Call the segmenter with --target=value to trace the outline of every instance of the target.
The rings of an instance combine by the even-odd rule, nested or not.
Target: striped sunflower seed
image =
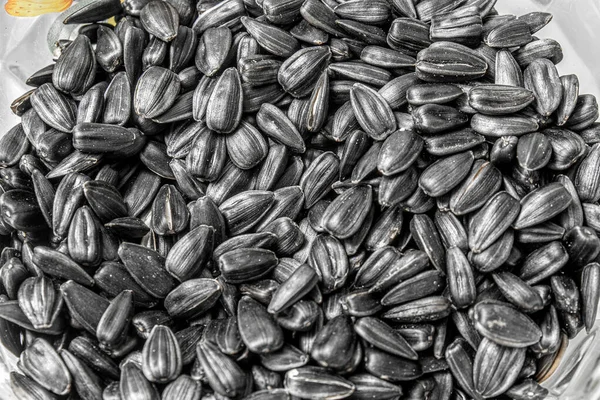
[[[292,396],[301,396],[308,399],[317,399],[325,397],[333,400],[346,398],[353,394],[355,390],[355,386],[352,382],[341,377],[328,372],[323,368],[310,366],[308,367],[302,367],[289,370],[285,375],[284,386]]]
[[[522,348],[512,348],[501,346],[486,338],[484,338],[478,348],[473,364],[473,378],[476,391],[486,398],[497,396],[507,391],[515,382],[522,367],[525,360],[526,351]]]
[[[278,72],[278,82],[285,91],[296,97],[302,97],[309,94],[313,89],[317,82],[321,73],[328,64],[331,57],[331,52],[327,46],[316,46],[299,50],[290,56],[281,66]],[[306,1],[302,8],[307,8],[314,2]]]
[[[169,42],[176,38],[178,32],[177,28],[179,24],[179,14],[176,9],[170,3],[166,2],[150,1],[140,12],[140,21],[145,30],[161,40],[165,42]]]
[[[488,65],[482,57],[467,47],[457,43],[441,41],[431,44],[428,48],[421,50],[417,56],[416,72],[419,79],[429,82],[460,82],[479,78],[486,74]]]
[[[290,57],[299,49],[299,41],[288,32],[274,25],[264,22],[258,21],[249,17],[242,17],[240,20],[246,29],[264,50],[276,56],[283,57]]]
[[[480,334],[499,345],[514,348],[523,348],[538,342],[541,337],[541,331],[538,325],[526,315],[518,311],[517,309],[506,303],[489,301],[477,303],[470,311],[475,327]],[[506,321],[503,323],[495,324],[490,321]]]
[[[230,133],[240,124],[244,97],[239,73],[236,68],[227,68],[217,80],[207,103],[206,110],[206,126],[212,130],[221,133]]]
[[[200,72],[209,77],[214,77],[223,66],[227,58],[232,45],[233,38],[230,30],[225,27],[220,27],[216,28],[210,28],[203,32],[199,40],[198,47],[195,56],[195,64]]]

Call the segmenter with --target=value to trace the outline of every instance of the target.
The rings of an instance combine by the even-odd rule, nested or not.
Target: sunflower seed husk
[[[278,72],[278,82],[285,91],[296,97],[302,97],[309,94],[313,89],[319,79],[320,74],[327,65],[331,57],[331,52],[327,46],[318,46],[316,47],[310,47],[299,50],[290,56],[281,66]],[[303,6],[303,9],[308,3],[313,4],[312,0],[308,0]]]
[[[547,221],[567,208],[572,201],[572,197],[562,184],[558,183],[552,183],[533,191],[521,200],[521,211],[512,226],[516,229],[522,229]]]
[[[591,330],[596,319],[597,307],[600,298],[594,289],[600,277],[600,265],[594,262],[587,265],[583,268],[581,278],[581,294],[582,314],[587,333]]]
[[[416,71],[418,78],[428,82],[460,82],[479,78],[486,74],[488,66],[485,60],[478,54],[467,47],[457,43],[441,41],[432,44],[426,49],[420,51],[417,57]]]
[[[514,384],[522,367],[525,360],[525,349],[517,349],[505,347],[497,344],[486,338],[484,338],[478,348],[473,364],[473,378],[476,391],[481,394],[486,398],[495,396],[505,392]]]
[[[156,388],[144,375],[140,367],[132,363],[128,363],[122,366],[119,384],[119,390],[121,398],[158,400],[160,397]]]
[[[93,85],[96,72],[96,61],[95,54],[90,41],[88,37],[80,34],[71,44],[68,48],[64,50],[56,62],[52,75],[52,82],[55,88],[63,92],[77,95],[83,94]]]
[[[269,24],[265,22],[260,22],[249,17],[242,17],[240,20],[246,29],[264,50],[279,57],[290,57],[298,50],[299,44],[296,38],[286,31],[274,25]]]
[[[594,230],[588,227],[583,227],[577,226],[566,232],[563,239],[569,255],[569,259],[573,266],[580,268],[593,261],[598,254],[598,246],[600,242]]]
[[[453,107],[445,105],[427,104],[428,105],[421,106],[413,110],[412,113],[415,127],[418,132],[425,134],[438,134],[445,131],[458,129],[468,122],[468,116]]]
[[[575,108],[565,126],[572,130],[577,131],[585,129],[593,125],[600,115],[598,108],[598,104],[595,96],[588,94],[583,94],[578,96]]]
[[[368,346],[365,350],[365,368],[367,372],[379,378],[394,382],[410,381],[419,377],[423,374],[420,366],[416,362],[393,355],[373,347]]]
[[[229,357],[225,355],[213,344],[207,341],[201,341],[197,347],[197,355],[201,365],[205,373],[206,378],[210,386],[215,392],[225,396],[235,396],[244,393],[246,386],[245,373],[237,363]]]
[[[195,56],[195,64],[200,72],[209,77],[214,77],[223,66],[227,58],[232,45],[233,39],[232,33],[228,28],[222,27],[216,28],[208,28],[200,37],[197,50]]]
[[[59,355],[49,342],[41,338],[36,338],[33,342],[21,355],[19,359],[19,368],[29,377],[46,389],[58,395],[64,395],[70,392],[72,382],[72,378],[69,370]]]
[[[458,308],[463,308],[469,306],[475,301],[476,293],[475,278],[469,262],[463,251],[456,247],[450,247],[446,253],[446,270],[448,277],[448,288],[450,293],[450,297],[454,305]]]
[[[133,104],[135,112],[140,116],[146,118],[153,118],[158,116],[168,110],[174,103],[181,86],[179,78],[175,73],[167,69],[156,66],[152,66],[145,71],[137,82],[133,99]],[[148,4],[158,3],[156,1]]]
[[[185,281],[169,292],[165,299],[165,307],[171,316],[176,317],[193,317],[202,314],[207,311],[214,305],[221,295],[222,289],[218,282],[213,279],[199,278]]]
[[[218,79],[207,102],[206,115],[206,124],[209,129],[221,133],[230,133],[240,124],[244,97],[242,93],[242,86],[240,77],[237,69],[228,67]]]
[[[49,83],[46,83],[37,88],[31,96],[31,102],[33,108],[41,119],[48,125],[62,132],[70,133],[76,123],[76,108],[72,102]]]
[[[341,242],[332,236],[318,235],[313,241],[308,260],[308,264],[315,269],[319,278],[321,288],[325,294],[332,292],[344,285],[349,273],[349,265],[347,256]]]
[[[501,50],[496,54],[495,69],[495,85],[504,85],[518,87],[524,87],[523,74],[521,68],[511,53],[505,50]]]
[[[541,331],[537,325],[527,316],[521,313],[515,308],[505,303],[488,301],[478,303],[471,309],[472,317],[475,326],[478,332],[495,343],[504,346],[518,348],[523,348],[538,342],[541,336]],[[489,323],[498,320],[507,321],[506,323],[500,324]]]
[[[450,314],[450,301],[444,297],[438,296],[429,296],[397,306],[385,312],[382,316],[383,318],[392,320],[396,322],[405,323],[416,323],[434,321],[444,318]]]

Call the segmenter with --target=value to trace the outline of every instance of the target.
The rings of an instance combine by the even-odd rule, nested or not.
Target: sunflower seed
[[[476,391],[486,397],[490,397],[499,395],[507,390],[514,384],[518,377],[519,372],[522,367],[525,360],[525,349],[517,349],[504,347],[484,338],[479,347],[473,363],[473,378]]]
[[[232,45],[233,39],[231,31],[223,26],[216,28],[210,28],[204,31],[199,40],[198,46],[195,57],[195,64],[200,71],[205,75],[209,77],[214,77],[223,66],[227,58]]]
[[[374,347],[367,346],[365,350],[365,368],[367,372],[379,378],[394,382],[410,381],[419,377],[423,374],[420,366],[416,362],[404,359],[380,350]]]
[[[56,62],[52,75],[52,82],[55,88],[63,92],[75,94],[83,94],[93,85],[96,71],[96,58],[89,38],[84,35],[78,35],[68,48],[64,50]]]
[[[327,65],[331,57],[331,52],[327,47],[321,46],[311,47],[299,50],[290,56],[281,66],[278,72],[278,81],[283,89],[295,97],[302,97],[309,94],[313,89],[319,79],[320,74]],[[304,3],[302,8],[314,2],[310,0]]]
[[[207,102],[206,115],[206,124],[209,129],[221,133],[230,133],[239,125],[241,118],[244,95],[242,93],[242,85],[238,71],[234,68],[227,68],[218,79]]]
[[[72,378],[67,367],[59,355],[47,340],[38,337],[21,355],[19,359],[19,368],[30,378],[46,389],[58,395],[65,395],[71,390]]]
[[[480,302],[473,307],[471,312],[474,324],[478,332],[495,343],[506,347],[521,348],[537,343],[541,336],[541,329],[527,316],[506,303],[496,302]]]

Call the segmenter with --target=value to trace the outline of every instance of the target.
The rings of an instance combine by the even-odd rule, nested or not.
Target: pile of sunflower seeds
[[[334,399],[384,400],[543,399],[549,392],[539,384],[553,373],[571,337],[594,326],[600,294],[600,127],[595,96],[579,93],[578,77],[556,72],[563,53],[557,41],[532,36],[552,20],[550,14],[498,15],[493,0],[137,0],[100,0],[66,13],[65,24],[80,24],[73,40],[60,40],[57,61],[28,78],[33,89],[12,103],[22,122],[0,135],[0,287],[0,342],[20,360],[10,378],[13,391],[21,399],[186,400],[240,398],[255,400]]]

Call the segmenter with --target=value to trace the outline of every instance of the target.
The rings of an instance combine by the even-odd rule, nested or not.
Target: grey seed
[[[393,306],[406,303],[414,300],[418,300],[441,291],[445,282],[443,274],[439,271],[435,270],[430,270],[418,274],[400,282],[391,288],[386,293],[381,300],[381,304],[385,306]],[[398,268],[395,264],[392,268]]]
[[[318,281],[318,276],[312,268],[306,264],[302,264],[286,279],[273,295],[268,308],[269,313],[278,313],[293,305],[297,301],[311,291]]]
[[[375,285],[381,278],[387,274],[389,270],[395,266],[400,257],[399,252],[393,247],[387,246],[376,250],[366,259],[357,273],[354,284],[357,288],[369,288]]]
[[[558,183],[552,183],[533,191],[521,200],[521,210],[517,219],[513,225],[516,229],[526,228],[549,220],[567,208],[572,201],[572,197],[562,184]]]
[[[371,177],[375,175],[377,171],[378,156],[384,142],[380,141],[375,141],[367,151],[358,160],[352,171],[351,178],[351,183],[358,183]]]
[[[356,337],[351,320],[348,316],[340,315],[331,320],[321,329],[318,332],[311,350],[311,357],[322,366],[337,369],[344,367],[352,358],[353,356]]]
[[[453,304],[458,308],[464,308],[474,303],[476,295],[475,278],[469,262],[463,252],[458,247],[450,247],[446,253],[446,271],[448,275],[448,287]]]
[[[488,67],[484,76],[486,77],[488,81],[495,81],[495,64],[498,50],[487,45],[485,43],[481,43],[475,50],[475,53],[481,57],[486,63]]]
[[[518,377],[519,372],[524,364],[526,353],[525,349],[517,349],[505,347],[497,344],[486,338],[484,338],[478,348],[473,364],[473,378],[476,391],[486,398],[493,397],[502,394],[514,384]]]
[[[242,283],[247,282],[261,278],[273,269],[277,263],[277,259],[274,253],[268,250],[257,248],[239,248],[223,254],[217,261],[220,270],[225,280],[230,283]]]
[[[468,311],[461,311],[457,310],[452,312],[451,317],[452,321],[456,327],[461,337],[462,336],[475,351],[480,343],[482,339],[480,335],[473,325],[473,322],[468,313]]]
[[[334,375],[328,372],[323,368],[310,366],[297,368],[288,371],[285,376],[284,386],[291,395],[311,399],[319,399],[325,397],[332,400],[341,399],[351,396],[355,389],[355,385],[351,382],[343,378],[338,375]]]
[[[130,83],[137,82],[142,72],[142,64],[143,50],[145,46],[146,36],[144,30],[138,28],[134,26],[130,26],[125,31],[122,39],[123,47],[123,63]]]
[[[352,107],[357,120],[365,132],[377,140],[381,140],[390,135],[396,128],[396,122],[390,107],[383,97],[374,90],[362,84],[358,83],[353,86],[350,94]]]
[[[220,209],[227,223],[229,232],[233,235],[246,232],[254,227],[271,207],[274,201],[274,192],[254,190],[250,190],[238,194],[231,197],[221,204]]]
[[[154,251],[139,245],[128,243],[122,243],[119,247],[118,253],[120,258],[128,271],[136,282],[147,292],[153,296],[159,298],[164,298],[171,290],[174,285],[174,279],[168,274],[164,268],[164,258]]]
[[[303,3],[300,9],[300,14],[304,20],[305,20],[310,24],[336,37],[345,37],[345,34],[339,30],[336,24],[337,17],[335,14],[333,9],[320,1],[309,0]]]
[[[468,177],[453,192],[450,199],[450,207],[454,214],[459,215],[474,211],[481,207],[493,194],[497,192],[501,184],[501,174],[492,164],[488,162],[479,161],[474,163]]]
[[[272,297],[274,292],[278,289],[280,285],[277,281],[270,279],[263,279],[258,281],[249,283],[244,283],[239,287],[239,291],[242,296],[247,296],[259,302],[264,305],[267,305],[270,301]],[[234,314],[237,314],[237,310],[236,310]]]
[[[360,130],[354,130],[349,135],[343,146],[340,157],[340,178],[346,177],[356,165],[356,164],[370,147],[370,140],[367,134]],[[391,150],[396,148],[393,145],[394,141],[398,139],[398,135],[393,134],[388,138],[396,138],[394,139],[390,139],[386,152],[381,157],[388,158],[388,153],[390,158],[395,157],[395,151]],[[387,165],[382,172],[386,173],[388,169]],[[412,150],[416,153],[419,151]],[[383,164],[387,164],[387,160]]]
[[[341,296],[339,300],[343,313],[355,317],[365,317],[374,315],[381,311],[383,307],[376,296],[367,289],[359,290],[350,292]],[[355,356],[356,358],[356,351]]]
[[[394,49],[402,52],[410,56],[416,56],[418,52],[428,47],[432,43],[430,39],[430,29],[428,24],[415,18],[396,18],[392,23],[388,32],[387,41],[388,46]]]
[[[560,81],[563,88],[561,101],[557,111],[557,119],[556,124],[559,126],[565,125],[575,110],[579,94],[579,78],[575,75],[566,75],[560,77]]]
[[[310,208],[319,200],[325,196],[329,191],[332,185],[339,173],[339,160],[337,156],[330,152],[325,152],[315,159],[304,172],[300,181],[300,186],[305,194],[305,208]]]
[[[527,379],[520,383],[515,385],[505,392],[507,395],[516,400],[540,400],[544,398],[548,395],[548,390],[540,385],[536,382],[530,379]]]
[[[600,240],[593,229],[586,227],[577,226],[566,232],[563,239],[568,252],[570,261],[574,267],[582,267],[595,259],[599,252],[597,246],[600,245]]]
[[[380,46],[370,45],[363,49],[360,55],[360,59],[366,63],[377,67],[388,68],[411,68],[417,62],[414,58],[406,55],[399,51]]]
[[[386,45],[386,32],[381,28],[350,19],[337,19],[335,22],[337,26],[349,36],[353,38],[357,41],[357,53],[360,53],[366,44],[377,45]]]
[[[96,72],[96,63],[95,54],[90,41],[88,37],[80,34],[71,44],[68,48],[64,50],[56,62],[52,75],[52,82],[55,88],[63,92],[74,94],[83,94],[93,85]]]
[[[577,134],[569,130],[558,128],[548,128],[543,131],[544,135],[549,141],[552,148],[552,155],[547,165],[550,168],[554,170],[565,170],[578,162],[585,154],[586,148],[584,140]]]
[[[117,155],[129,156],[138,153],[145,144],[145,139],[139,130],[132,128],[126,128],[113,124],[83,123],[74,126],[73,131],[73,147],[82,152],[106,153],[113,152]]]
[[[115,187],[106,182],[93,180],[83,183],[83,193],[91,208],[102,222],[107,222],[117,218],[126,217],[128,213],[127,207],[121,195]]]
[[[506,50],[497,51],[495,65],[495,84],[519,87],[524,87],[523,74],[521,68],[511,53]]]
[[[463,7],[456,10],[431,16],[431,22],[430,37],[432,41],[449,41],[465,45],[471,47],[475,47],[480,43],[483,29],[482,22],[478,7]]]
[[[193,113],[193,92],[187,92],[179,96],[178,96],[172,106],[164,113],[159,116],[152,119],[153,122],[163,124],[185,120],[190,119]]]
[[[290,217],[280,217],[270,222],[260,229],[263,231],[274,233],[276,240],[272,247],[277,254],[281,256],[292,256],[296,251],[300,249],[304,242],[304,236],[297,224]]]
[[[582,271],[580,288],[581,292],[582,316],[586,328],[586,332],[589,332],[592,328],[596,318],[597,306],[600,298],[596,289],[598,281],[600,278],[600,265],[594,262],[585,266]]]
[[[580,164],[573,182],[577,190],[579,197],[582,202],[594,202],[600,199],[600,145],[594,144]]]
[[[312,92],[309,102],[306,123],[308,131],[313,132],[319,131],[323,126],[327,118],[329,103],[329,75],[327,71],[323,71]]]
[[[206,225],[200,225],[189,232],[176,242],[167,255],[165,262],[165,267],[168,272],[180,281],[183,281],[197,277],[199,273],[206,265],[210,258],[210,254],[213,248],[214,228]]]
[[[53,335],[57,335],[64,331],[64,319],[58,318],[56,319],[50,328],[40,329],[36,329],[30,322],[26,314],[21,309],[17,300],[8,300],[7,296],[4,294],[0,303],[0,315],[2,319],[16,325],[29,331],[40,333],[45,333]]]
[[[179,24],[179,15],[176,9],[168,2],[151,1],[140,11],[140,21],[145,30],[156,37],[165,42],[171,42],[177,35],[177,28]]]
[[[535,284],[554,274],[566,265],[569,257],[566,250],[559,241],[554,241],[530,253],[524,261],[520,271],[520,278],[524,280],[530,285]]]
[[[247,348],[254,353],[269,353],[277,350],[283,346],[284,339],[282,330],[272,317],[262,305],[255,300],[247,296],[243,296],[238,304],[238,312],[237,319],[241,337]]]
[[[267,84],[272,84],[277,82],[277,75],[282,62],[269,55],[249,55],[238,60],[238,67],[242,81],[245,83],[257,86]]]
[[[496,85],[481,85],[473,87],[469,92],[469,105],[478,112],[490,115],[497,115],[510,114],[522,110],[535,100],[534,94],[530,90],[522,88],[495,84]]]
[[[377,87],[383,87],[390,82],[392,76],[391,72],[385,69],[365,63],[360,61],[335,62],[329,66],[328,70],[334,74],[334,77],[341,79],[348,79],[360,82],[366,85]],[[392,90],[390,87],[389,91],[392,96]]]
[[[544,12],[539,12],[535,11],[519,16],[517,19],[525,22],[528,26],[532,34],[540,30],[550,22],[551,22],[553,17],[552,14]]]
[[[263,1],[261,6],[268,20],[276,24],[286,24],[294,22],[297,18],[299,16],[300,8],[303,2],[299,0],[276,1],[274,0]]]
[[[140,116],[147,118],[153,118],[158,116],[168,110],[173,105],[180,90],[180,84],[179,77],[173,72],[167,69],[160,67],[154,66],[147,69],[142,75],[136,85],[133,101],[135,112]],[[157,3],[155,2],[149,4]]]
[[[484,137],[478,134],[473,130],[469,128],[465,128],[463,129],[434,136],[423,137],[425,150],[429,153],[436,156],[445,156],[469,150],[481,144],[485,141]]]
[[[134,294],[132,290],[124,290],[110,302],[110,304],[103,314],[98,324],[97,335],[100,345],[107,348],[116,347],[123,343],[128,333],[131,320],[133,316],[134,308],[133,298]]]
[[[458,82],[480,78],[486,73],[488,66],[485,60],[477,53],[465,46],[455,43],[442,41],[434,43],[426,49],[419,52],[416,66],[417,76],[424,81],[433,82]]]
[[[96,285],[111,296],[116,296],[125,290],[130,290],[134,292],[134,303],[139,306],[152,306],[156,301],[142,289],[128,273],[124,266],[119,263],[106,261],[101,264],[100,268],[98,268],[94,276],[94,280]]]
[[[255,86],[246,83],[242,85],[243,97],[243,112],[255,112],[259,110],[262,104],[266,103],[268,101],[273,102],[277,102],[286,97],[286,93],[279,84],[274,84]]]
[[[378,154],[378,161],[377,168],[385,175],[392,175],[405,170],[411,166],[415,162],[421,151],[424,142],[422,138],[411,131],[396,131],[389,136],[384,142]]]
[[[102,241],[100,228],[100,224],[90,208],[83,206],[75,212],[68,234],[68,244],[69,254],[74,261],[85,266],[96,266],[101,263],[102,253]]]
[[[97,3],[89,4],[66,16],[62,20],[63,24],[77,24],[90,23],[107,19],[119,13],[121,10],[120,6],[111,1],[104,0]]]
[[[195,57],[195,65],[203,74],[209,77],[214,77],[223,66],[227,58],[231,48],[233,40],[231,31],[225,27],[220,27],[216,28],[208,28],[200,37]]]
[[[469,247],[467,233],[460,220],[455,215],[450,212],[436,210],[434,217],[434,222],[444,245],[447,249],[451,247],[459,247],[463,252],[467,252]]]
[[[188,199],[195,200],[198,198],[203,196],[206,189],[206,185],[202,184],[199,180],[192,176],[190,172],[186,168],[186,164],[183,160],[172,159],[169,164],[177,182],[177,186],[181,193]]]
[[[286,310],[274,316],[276,317],[277,322],[282,328],[293,331],[301,332],[305,332],[311,329],[315,323],[319,315],[319,306],[316,302],[309,300],[300,300]]]
[[[178,317],[191,318],[202,314],[206,312],[215,305],[221,295],[222,291],[221,285],[215,279],[199,278],[185,281],[169,292],[165,299],[165,308],[172,317]]]
[[[105,353],[99,348],[97,342],[85,336],[78,336],[71,341],[68,347],[69,352],[83,361],[94,370],[103,376],[109,377],[111,379],[119,379],[119,366]]]
[[[496,269],[502,265],[509,258],[514,241],[514,235],[512,229],[507,229],[504,234],[486,249],[479,253],[470,254],[470,260],[480,272],[488,272]]]
[[[124,193],[123,200],[126,205],[130,215],[135,217],[139,216],[144,209],[151,203],[159,189],[160,185],[160,177],[144,169],[142,169],[131,181]]]
[[[468,350],[466,341],[461,338],[457,338],[446,348],[445,355],[450,370],[459,386],[475,399],[483,399],[475,390],[475,387],[473,373],[473,361]]]
[[[298,153],[302,153],[305,151],[306,147],[303,140],[295,126],[285,114],[280,109],[273,105],[265,103],[261,106],[256,116],[256,123],[261,130],[273,140],[288,147],[293,151]]]
[[[414,109],[412,113],[415,127],[419,132],[427,134],[437,134],[449,130],[454,130],[464,125],[468,122],[468,116],[454,108],[449,106],[433,104],[428,104]]]
[[[542,299],[537,292],[537,291],[515,275],[509,272],[500,272],[492,275],[494,281],[506,299],[520,309],[526,312],[533,312],[541,310],[543,307]]]
[[[382,315],[383,318],[392,320],[396,322],[405,323],[416,323],[433,321],[441,319],[449,315],[450,313],[450,301],[444,297],[438,296],[430,296],[403,304],[390,309]]]
[[[26,350],[20,355],[19,362],[19,367],[27,376],[46,389],[58,395],[66,395],[71,390],[72,380],[69,370],[59,355],[49,342],[41,338],[36,338]]]
[[[18,290],[18,296],[19,306],[23,312],[27,317],[35,329],[47,329],[52,327],[56,322],[62,309],[63,301],[62,297],[58,291],[54,288],[51,280],[44,276],[39,277],[31,277],[24,280],[21,284]],[[4,270],[7,268],[5,263]]]
[[[220,26],[232,27],[239,24],[239,18],[246,13],[243,2],[240,0],[227,0],[227,1],[215,4],[216,3],[208,3],[209,5],[204,12],[200,13],[193,24],[193,29],[197,34],[201,34],[208,28]]]
[[[9,231],[14,229],[27,232],[34,232],[42,230],[47,227],[40,208],[36,202],[36,198],[32,192],[20,189],[14,189],[3,193],[0,197],[0,210],[3,219],[2,223]]]
[[[277,351],[260,355],[261,364],[265,367],[273,371],[280,372],[285,372],[295,368],[300,368],[307,364],[309,360],[309,356],[297,348],[288,344],[284,344],[282,348]]]
[[[278,81],[283,89],[295,97],[302,97],[309,94],[313,89],[317,82],[321,73],[327,66],[331,57],[331,52],[327,46],[318,46],[316,47],[310,47],[299,50],[286,59],[278,71]],[[309,0],[303,7],[308,3],[313,3]]]
[[[97,332],[97,327],[100,320],[109,303],[105,298],[71,280],[60,285],[60,290],[69,311],[70,316],[83,328],[95,336]]]
[[[132,363],[126,363],[121,369],[121,373],[119,387],[120,397],[123,399],[139,399],[158,400],[160,397],[156,388],[144,375],[140,367]]]
[[[173,326],[173,320],[167,312],[160,310],[149,310],[140,312],[133,316],[132,324],[135,329],[135,333],[140,337],[144,339],[148,338],[154,326],[158,325]],[[141,352],[137,353],[136,362],[141,368]]]
[[[348,276],[349,270],[349,266],[348,259],[342,244],[335,238],[331,236],[319,235],[313,241],[308,260],[308,264],[315,269],[319,277],[320,283],[323,293],[330,293],[344,285]]]
[[[70,279],[87,286],[92,286],[94,281],[81,266],[74,261],[70,257],[50,248],[42,246],[36,246],[34,249],[33,262],[46,274],[67,280]]]
[[[377,377],[388,381],[395,382],[411,381],[421,376],[423,373],[419,364],[413,361],[404,359],[370,346],[365,347],[365,370],[371,374]]]
[[[0,272],[0,278],[8,299],[16,299],[18,291],[24,282],[29,276],[29,271],[17,257],[11,257],[4,264]]]
[[[124,72],[119,72],[114,77],[106,89],[104,103],[104,112],[102,118],[102,122],[106,124],[116,124],[122,126],[126,124],[130,116],[131,107],[132,103],[131,88],[130,82],[128,81],[127,76]],[[115,149],[121,146],[115,145]],[[79,111],[78,113],[78,123],[79,121]],[[97,121],[89,121],[93,123]]]
[[[393,110],[397,110],[398,109],[407,103],[409,89],[420,82],[419,81],[415,73],[409,73],[393,79],[388,82],[379,89],[379,94],[383,97]]]
[[[565,211],[559,215],[559,222],[562,227],[567,230],[577,226],[583,225],[584,217],[584,212],[575,187],[571,180],[565,175],[559,175],[554,179],[561,183],[565,187],[572,197],[572,201]]]
[[[151,227],[158,235],[174,235],[184,230],[188,225],[190,215],[183,198],[180,192],[173,185],[163,185],[157,194],[152,205],[152,220]]]
[[[533,92],[536,99],[533,105],[537,111],[544,116],[548,116],[556,110],[561,103],[563,92],[563,88],[556,68],[552,62],[546,59],[538,59],[528,65],[524,72],[524,79],[525,87]]]
[[[329,34],[324,31],[313,26],[309,24],[306,20],[302,19],[301,21],[290,30],[290,34],[297,39],[302,42],[314,45],[321,45],[327,43],[329,40]],[[335,58],[335,52],[332,48],[333,57]],[[291,0],[290,3],[292,3],[298,0]],[[329,44],[333,47],[333,42]],[[273,16],[269,16],[267,17],[273,18]],[[344,43],[339,41],[337,42]]]
[[[29,140],[32,145],[36,146],[39,137],[49,129],[39,116],[36,111],[32,108],[24,113],[21,118],[21,125],[24,132],[26,136]],[[83,101],[85,97],[81,99]]]
[[[365,317],[357,320],[355,323],[354,329],[359,336],[372,345],[382,350],[398,356],[412,360],[416,360],[418,357],[417,353],[413,350],[405,339],[396,331],[382,321],[378,319],[370,317]]]
[[[226,136],[227,151],[231,160],[237,167],[245,170],[253,168],[257,165],[267,156],[268,150],[268,144],[261,134],[253,125],[246,121],[241,121],[239,125],[231,134]]]
[[[59,351],[63,361],[72,375],[72,379],[76,392],[83,398],[98,399],[102,397],[103,387],[101,379],[94,371],[75,355],[71,354],[68,350],[63,349]]]
[[[54,63],[42,68],[33,73],[25,82],[27,86],[38,87],[45,83],[51,82],[51,79],[54,66]]]
[[[483,207],[475,214],[470,219],[468,227],[469,231],[469,247],[475,253],[480,253],[489,247],[500,238],[515,220],[519,214],[520,210],[520,203],[506,192],[499,192],[489,199]]]
[[[557,64],[563,59],[563,54],[562,49],[559,43],[552,39],[540,39],[531,42],[517,50],[514,55],[516,60],[522,67],[526,67],[534,61],[540,59],[549,59],[552,63]]]
[[[477,303],[472,309],[472,318],[476,328],[483,336],[500,345],[509,347],[522,348],[537,343],[541,336],[541,330],[529,317],[521,313],[516,309],[506,303],[489,301]],[[491,321],[503,321],[500,323],[495,323]]]
[[[278,144],[274,144],[269,147],[268,152],[257,173],[256,181],[254,187],[257,190],[273,190],[280,180],[285,177],[285,176],[290,158],[288,149],[284,145]],[[290,167],[294,167],[294,163],[292,163]],[[292,185],[287,186],[293,186],[293,182]]]
[[[225,175],[224,171],[227,154],[226,149],[226,138],[203,126],[200,130],[193,141],[189,152],[186,159],[186,165],[187,169],[193,176],[205,181],[212,182]]]
[[[290,57],[298,50],[299,44],[296,38],[286,31],[280,28],[265,22],[260,22],[249,17],[242,17],[240,20],[248,32],[258,43],[266,51],[277,56],[284,57]]]
[[[452,101],[463,95],[463,91],[456,85],[440,83],[434,84],[419,84],[411,86],[406,92],[406,98],[411,105],[415,106],[419,106],[427,104],[444,104]]]
[[[50,392],[33,380],[26,376],[16,372],[10,372],[10,388],[16,397],[17,396],[24,398],[33,398],[43,400],[53,400],[57,398],[54,394]]]
[[[196,358],[196,347],[198,342],[202,339],[205,328],[204,326],[191,326],[174,333],[179,345],[182,355],[182,362],[184,366],[191,364]]]
[[[334,113],[331,130],[331,135],[334,140],[340,142],[347,141],[347,139],[359,126],[358,122],[355,116],[351,102],[347,101]]]
[[[473,162],[473,152],[469,152],[461,153],[444,158],[435,162],[424,170],[419,179],[419,185],[427,195],[434,197],[439,197],[449,192],[463,180],[468,174]]]
[[[414,215],[410,223],[410,230],[413,238],[419,248],[427,254],[433,266],[441,272],[444,273],[446,269],[445,260],[445,250],[438,233],[431,218],[423,214],[417,214],[419,215]]]
[[[591,127],[600,115],[598,108],[598,104],[595,96],[588,94],[584,94],[578,96],[575,108],[569,119],[565,125],[570,129],[576,131],[582,130]]]
[[[162,394],[162,400],[201,400],[202,388],[201,383],[193,379],[187,375],[180,375],[179,377],[165,387]]]
[[[144,345],[142,352],[142,369],[145,376],[150,382],[165,383],[174,380],[181,372],[182,365],[181,352],[180,348],[175,336],[169,327],[160,325],[155,325]]]
[[[229,251],[241,248],[264,248],[268,249],[272,247],[277,239],[275,234],[268,232],[262,232],[260,233],[251,233],[238,235],[227,240],[214,249],[213,253],[213,259],[216,260],[222,255]]]
[[[500,25],[488,32],[484,39],[484,41],[488,46],[498,48],[505,48],[522,46],[532,41],[531,31],[527,23],[518,19],[516,19]]]
[[[163,41],[156,37],[152,37],[147,45],[144,50],[142,56],[142,65],[143,71],[153,66],[161,66],[164,62],[167,56],[169,45],[167,42]]]
[[[341,239],[348,238],[358,231],[368,213],[371,206],[372,198],[372,189],[368,186],[357,186],[347,190],[335,199],[327,208],[323,214],[322,218],[324,227],[329,233]]]
[[[203,76],[198,84],[195,88],[193,96],[193,116],[194,120],[199,121],[204,121],[206,113],[208,102],[216,84],[216,79],[212,79],[207,76]]]
[[[102,160],[103,156],[102,154],[88,153],[83,153],[76,150],[66,157],[51,171],[45,176],[49,179],[52,179],[64,176],[73,173],[84,172],[96,166]]]
[[[343,3],[334,8],[334,12],[342,18],[350,19],[369,24],[377,24],[385,22],[390,17],[390,7],[388,3],[383,1],[376,1],[371,4],[365,4],[356,0],[354,0],[349,2]]]
[[[197,355],[206,377],[210,386],[215,392],[225,396],[235,396],[245,392],[246,384],[245,373],[237,363],[229,357],[220,352],[218,348],[213,344],[207,341],[201,341],[197,347]]]
[[[30,144],[24,131],[22,124],[18,124],[0,135],[0,159],[0,166],[5,167],[13,166],[18,163],[23,155],[29,151]]]
[[[182,73],[187,70],[196,83],[199,78],[199,71],[193,67],[183,68],[189,64],[193,57],[197,47],[198,40],[196,35],[192,29],[186,26],[179,26],[177,35],[170,45],[169,50],[169,69],[179,74],[179,76],[182,81],[182,89],[185,89],[185,83],[182,77]]]
[[[62,132],[71,132],[76,121],[76,108],[72,102],[49,83],[46,83],[37,88],[31,96],[31,102],[34,109],[43,122],[56,129]]]
[[[213,89],[207,104],[206,113],[206,124],[209,129],[221,133],[230,133],[240,124],[243,102],[242,85],[238,71],[234,68],[227,68],[218,79]]]
[[[364,244],[367,250],[372,251],[378,248],[389,245],[395,241],[400,234],[403,221],[403,215],[402,208],[398,206],[394,206],[386,209],[376,221],[372,225],[365,239]]]
[[[475,114],[472,118],[470,127],[480,134],[493,137],[510,136],[519,136],[530,132],[534,132],[539,129],[538,123],[533,119],[526,116],[517,115],[509,116],[493,116],[481,114]]]

